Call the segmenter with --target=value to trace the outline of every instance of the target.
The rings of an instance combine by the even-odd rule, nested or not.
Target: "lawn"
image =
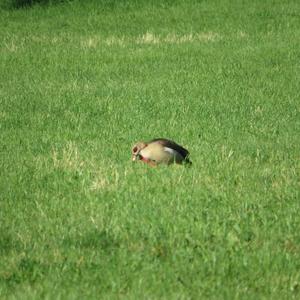
[[[9,0],[3,0],[0,6],[0,292],[0,299],[287,299],[300,299],[300,5],[299,1],[228,1],[132,1],[69,1],[18,8],[8,6]],[[193,167],[176,166],[152,168],[144,164],[131,162],[131,147],[137,141],[158,137],[170,138],[189,149]]]

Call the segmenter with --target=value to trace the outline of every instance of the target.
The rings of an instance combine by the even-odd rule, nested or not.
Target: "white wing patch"
[[[175,156],[176,156],[176,152],[177,153],[174,149],[166,147],[164,147],[164,151],[165,151]]]

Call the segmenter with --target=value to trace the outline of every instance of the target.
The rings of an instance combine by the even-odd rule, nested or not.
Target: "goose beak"
[[[139,154],[133,154],[132,157],[132,161],[137,161],[142,159],[141,155]]]
[[[138,154],[133,154],[132,157],[132,161],[136,161],[140,160],[140,155]]]

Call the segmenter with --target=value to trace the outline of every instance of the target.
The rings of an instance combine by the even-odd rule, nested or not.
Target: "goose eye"
[[[138,147],[135,146],[133,149],[133,153],[137,153],[138,151]]]

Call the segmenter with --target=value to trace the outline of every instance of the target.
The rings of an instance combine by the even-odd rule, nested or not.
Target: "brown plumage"
[[[185,163],[192,164],[188,158],[189,154],[188,150],[179,145],[173,141],[167,139],[161,138],[157,138],[159,139],[154,139],[148,142],[139,142],[134,145],[132,149],[132,160],[135,161],[140,160],[152,166],[155,166],[159,164],[166,164],[168,165],[174,163],[181,164]]]

